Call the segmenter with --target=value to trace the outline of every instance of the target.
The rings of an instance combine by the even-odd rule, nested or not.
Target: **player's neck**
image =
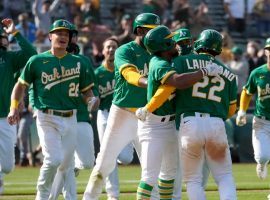
[[[113,70],[114,72],[114,62],[109,60],[104,60],[103,63],[104,66],[107,70],[112,72]]]
[[[53,55],[59,58],[64,57],[67,53],[66,49],[58,48],[51,48],[51,50],[50,50],[52,55]]]

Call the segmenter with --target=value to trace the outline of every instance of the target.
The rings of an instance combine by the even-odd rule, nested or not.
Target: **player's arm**
[[[129,65],[131,66],[126,66],[120,71],[122,75],[126,80],[129,84],[136,85],[134,86],[146,88],[147,86],[147,78],[146,78],[142,75],[139,74],[139,72],[135,66]]]
[[[232,117],[235,113],[237,109],[237,107],[236,100],[234,103],[230,104],[227,118],[228,118]]]
[[[247,93],[247,90],[245,89],[243,89],[241,94],[240,103],[240,108],[237,114],[236,120],[236,124],[239,126],[242,126],[246,124],[246,112],[249,106],[250,102],[252,98],[252,95]]]
[[[13,125],[18,123],[19,121],[19,105],[23,98],[27,84],[23,84],[22,82],[18,81],[15,85],[12,92],[11,97],[11,102],[10,111],[7,118],[9,124]]]

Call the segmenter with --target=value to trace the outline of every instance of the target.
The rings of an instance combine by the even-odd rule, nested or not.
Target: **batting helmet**
[[[78,30],[75,24],[70,23],[70,30],[72,33],[77,35],[78,34]]]
[[[192,38],[191,34],[189,30],[190,29],[184,28],[182,28],[178,29],[176,32],[175,30],[176,34],[173,38],[174,41],[177,42],[184,40],[191,40]]]
[[[264,48],[265,49],[270,49],[270,38],[267,38],[266,41]]]
[[[147,50],[152,54],[159,52],[168,51],[172,49],[175,45],[175,41],[171,38],[175,35],[175,32],[171,32],[166,26],[161,25],[149,31],[144,38],[144,44]]]
[[[160,20],[159,16],[155,15],[157,14],[149,13],[141,13],[143,14],[139,14],[135,19],[133,23],[133,33],[137,34],[137,27],[144,27],[152,29],[153,28],[158,27],[156,26],[160,25]]]
[[[214,53],[217,55],[219,55],[221,53],[222,49],[222,35],[217,31],[212,29],[208,29],[201,32],[197,40],[195,41],[194,45],[194,49],[197,53],[200,50],[204,50],[210,52],[210,53]]]
[[[69,22],[66,20],[61,19],[59,20],[54,21],[54,22],[50,27],[49,33],[50,33],[56,30],[66,30],[71,31],[71,29],[70,22]]]

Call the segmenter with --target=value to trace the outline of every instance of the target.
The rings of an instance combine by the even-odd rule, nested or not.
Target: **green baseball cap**
[[[270,38],[267,38],[266,41],[264,49],[269,49],[270,47]]]
[[[238,46],[234,46],[231,50],[232,53],[238,55],[242,55],[243,54],[243,50]]]
[[[191,34],[189,30],[190,29],[185,28],[181,28],[175,31],[176,33],[176,34],[173,38],[174,41],[177,42],[188,39],[192,39]]]

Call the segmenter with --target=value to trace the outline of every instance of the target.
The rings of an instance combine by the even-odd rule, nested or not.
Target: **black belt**
[[[270,118],[269,118],[265,116],[255,116],[257,117],[264,120],[269,120],[270,122]]]
[[[47,110],[42,110],[43,113],[54,115],[64,117],[69,117],[73,116],[73,110],[69,111],[60,111],[49,109],[45,109]]]
[[[175,115],[171,115],[173,116],[170,116],[168,121],[172,121],[175,120]],[[164,122],[165,121],[167,117],[163,117],[162,119],[161,117],[161,122]]]

